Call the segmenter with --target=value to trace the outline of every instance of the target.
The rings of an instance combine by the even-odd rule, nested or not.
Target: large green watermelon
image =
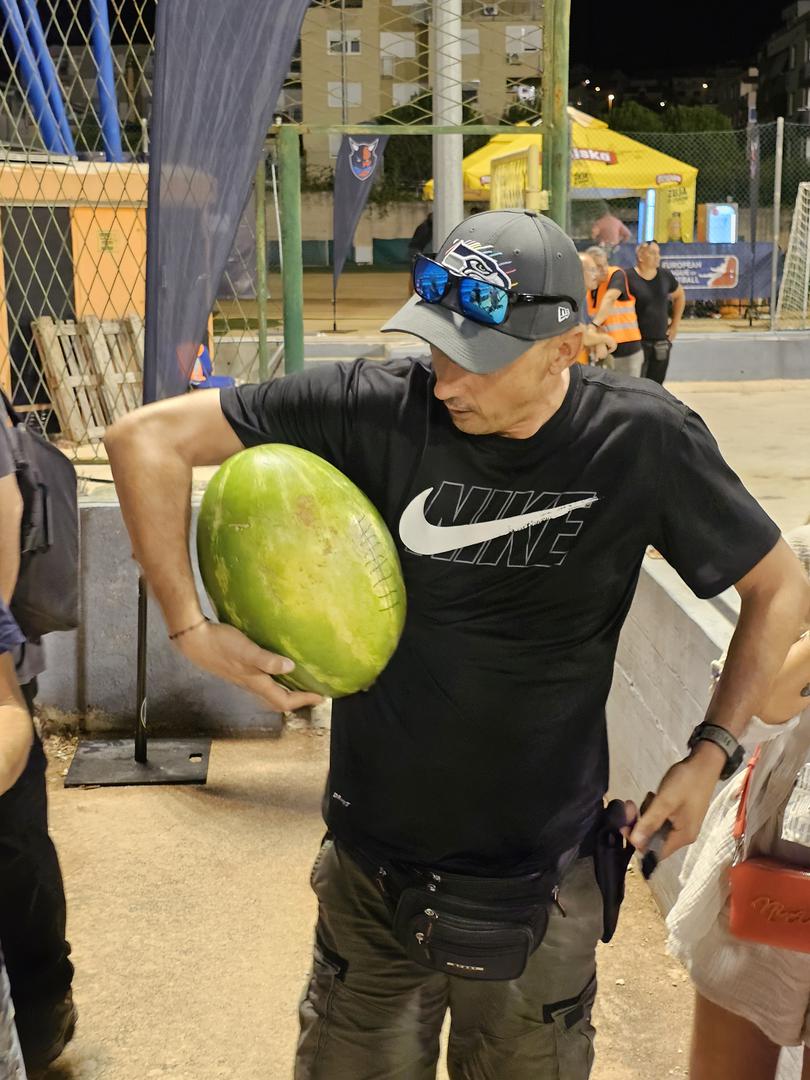
[[[406,604],[404,584],[395,545],[380,515],[363,493],[332,465],[306,450],[286,445],[269,444],[242,451],[223,464],[209,484],[202,501],[197,530],[197,547],[203,582],[220,619],[240,629],[256,644],[294,660],[296,670],[278,680],[292,688],[338,697],[368,688],[387,664],[398,643],[404,623]]]

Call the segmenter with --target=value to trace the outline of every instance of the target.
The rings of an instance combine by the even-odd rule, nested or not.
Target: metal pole
[[[20,0],[20,9],[23,14],[32,48],[37,60],[40,76],[67,152],[73,156],[77,153],[67,117],[63,96],[52,58],[48,49],[45,33],[38,12],[35,0]]]
[[[433,0],[433,22],[431,67],[433,78],[433,118],[436,125],[461,125],[463,118],[463,82],[461,49],[462,27],[462,0]],[[453,227],[460,223],[464,216],[463,187],[463,137],[461,133],[442,135],[434,134],[432,141],[434,186],[433,241],[434,251],[438,249]]]
[[[550,191],[549,216],[563,229],[568,229],[568,198],[570,179],[570,127],[568,117],[569,46],[569,32],[571,0],[555,0],[551,28],[553,35],[552,47],[553,67],[551,87],[551,123],[554,130],[549,182]]]
[[[259,375],[261,381],[265,381],[269,376],[269,365],[267,331],[267,303],[268,299],[267,286],[266,233],[266,188],[265,153],[263,148],[256,170],[255,184],[256,224],[255,228],[257,287],[256,295],[257,303]]]
[[[773,205],[773,237],[770,292],[769,304],[770,314],[770,329],[775,330],[777,297],[777,285],[779,242],[781,222],[781,199],[784,141],[784,118],[780,116],[777,120],[776,137],[776,148]]]
[[[541,181],[540,148],[536,143],[528,147],[527,160],[527,184],[525,196],[526,209],[538,212],[541,210]]]
[[[282,272],[283,288],[283,308],[285,363],[285,374],[304,369],[303,284],[299,137],[297,129],[282,124],[278,130],[278,148],[280,179],[281,234],[284,256]]]
[[[802,329],[807,329],[808,300],[808,295],[810,291],[810,245],[805,245],[805,252],[804,282],[802,308]]]
[[[557,0],[545,0],[544,7],[543,40],[543,65],[541,89],[542,150],[541,169],[541,187],[550,193],[551,181],[551,163],[554,151],[554,143],[555,131],[552,118],[553,106],[554,55],[553,48],[553,30],[554,16]]]
[[[14,61],[19,69],[20,81],[25,93],[27,101],[38,126],[45,149],[50,153],[59,154],[67,153],[58,122],[54,116],[20,12],[16,0],[0,0],[0,8],[5,16],[6,28],[13,45],[15,53]]]
[[[147,635],[148,595],[145,580],[141,575],[138,582],[138,613],[137,658],[136,711],[136,723],[134,739],[134,753],[135,761],[141,764],[147,764]]]
[[[91,44],[97,70],[97,84],[100,120],[105,155],[107,162],[123,162],[123,153],[116,95],[107,0],[91,0]]]

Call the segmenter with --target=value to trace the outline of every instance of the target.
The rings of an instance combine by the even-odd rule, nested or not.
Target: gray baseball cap
[[[550,298],[548,303],[518,303],[512,307],[503,326],[486,326],[462,315],[455,288],[440,303],[428,303],[414,295],[381,330],[410,333],[437,347],[459,365],[472,372],[486,374],[514,362],[533,342],[557,336],[580,324],[585,296],[584,278],[577,250],[568,235],[546,216],[528,210],[502,210],[476,214],[454,228],[434,258],[456,274],[490,282],[516,292]]]

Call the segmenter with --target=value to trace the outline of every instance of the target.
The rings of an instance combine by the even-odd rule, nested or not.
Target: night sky
[[[703,67],[707,70],[726,63],[754,63],[760,46],[768,35],[781,24],[780,12],[788,1],[770,0],[742,5],[719,3],[715,0],[624,0],[617,4],[596,0],[572,0],[571,27],[571,64],[588,64],[599,71],[617,69],[628,75],[678,73]]]

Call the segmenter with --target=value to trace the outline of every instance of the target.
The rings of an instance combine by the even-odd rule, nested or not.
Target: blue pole
[[[47,46],[45,34],[38,13],[35,0],[19,0],[20,9],[28,35],[32,50],[36,58],[42,83],[47,95],[51,110],[58,124],[62,140],[67,153],[75,155],[76,151],[65,109],[61,90],[51,56]]]
[[[51,153],[62,154],[67,152],[61,133],[47,97],[16,0],[0,0],[0,8],[5,16],[9,35],[14,47],[21,78],[28,102],[39,127],[45,148]]]
[[[90,0],[91,14],[91,44],[97,70],[97,82],[100,118],[105,155],[106,159],[111,162],[123,162],[123,154],[115,88],[107,0]]]

